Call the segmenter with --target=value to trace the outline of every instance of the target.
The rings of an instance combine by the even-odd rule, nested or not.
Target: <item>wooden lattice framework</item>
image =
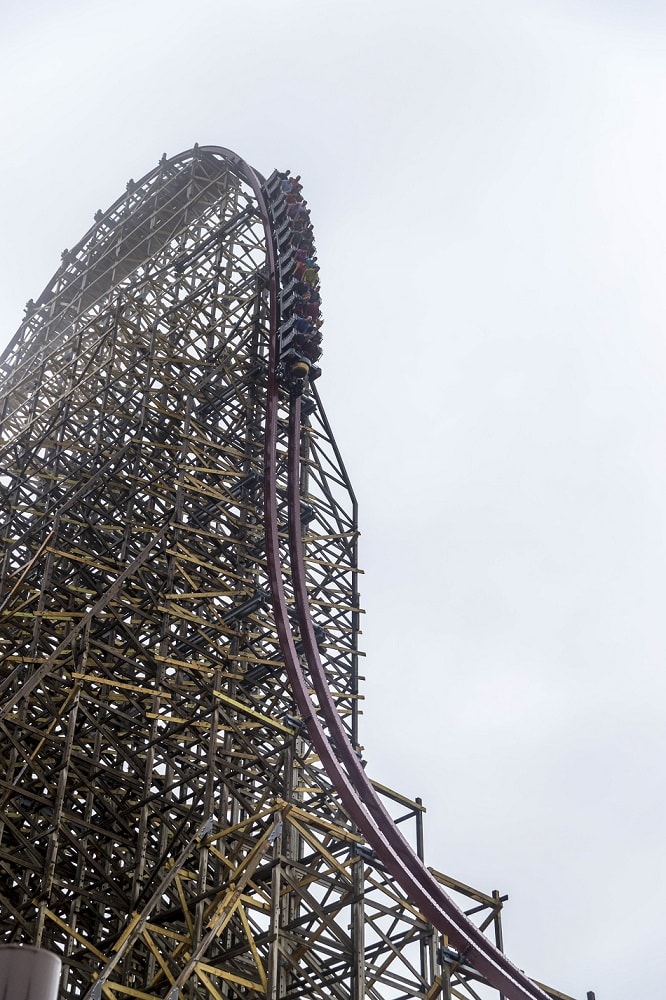
[[[1,362],[0,511],[0,927],[3,939],[48,947],[64,957],[62,997],[318,998],[487,997],[489,990],[443,941],[365,846],[315,753],[292,699],[269,599],[262,485],[269,327],[267,243],[253,187],[243,165],[225,150],[196,149],[162,163],[104,214],[71,254],[35,304]],[[358,579],[356,502],[318,394],[312,388],[303,400],[301,514],[309,599],[329,685],[351,742],[358,748]],[[442,883],[462,895],[501,948],[501,896],[479,893],[436,873]],[[288,393],[279,413],[277,489],[282,564],[288,568],[286,440]],[[422,854],[422,805],[380,787],[380,791]],[[282,581],[291,605],[293,588],[287,568]]]

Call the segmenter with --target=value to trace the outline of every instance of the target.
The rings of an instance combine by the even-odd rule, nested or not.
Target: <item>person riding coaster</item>
[[[297,334],[293,341],[293,346],[299,354],[304,356],[308,361],[315,362],[321,357],[322,351],[320,345],[322,338],[318,332],[314,331],[309,334]]]

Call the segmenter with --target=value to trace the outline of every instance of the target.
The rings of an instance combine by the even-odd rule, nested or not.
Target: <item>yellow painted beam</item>
[[[129,936],[140,919],[140,912],[134,911],[131,916],[130,922],[126,926],[124,930],[116,942],[112,949],[113,951],[117,951],[122,947]]]
[[[55,923],[69,935],[98,957],[102,962],[106,963],[108,958],[100,951],[90,942],[67,924],[60,918],[46,907],[44,907],[44,914]],[[35,906],[39,904],[35,900]]]
[[[215,975],[226,980],[240,984],[254,990],[262,991],[262,984],[231,973],[226,970],[198,962],[195,966],[197,973],[201,970]]]
[[[220,700],[245,714],[257,719],[272,728],[290,735],[296,735],[296,730],[248,706],[241,702],[234,699],[220,691],[214,689],[213,694]]]

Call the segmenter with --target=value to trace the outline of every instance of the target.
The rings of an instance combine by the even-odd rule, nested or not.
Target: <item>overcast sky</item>
[[[229,146],[267,175],[275,166],[301,173],[318,240],[325,321],[322,396],[360,500],[366,692],[363,738],[370,774],[427,804],[427,862],[487,891],[509,892],[504,929],[508,953],[526,972],[578,998],[593,988],[599,1000],[663,996],[666,871],[664,856],[666,466],[665,224],[666,220],[666,5],[656,0],[327,0],[113,0],[4,0],[2,37],[0,339],[12,337],[27,299],[37,297],[69,248],[124,189],[168,155],[201,143]]]

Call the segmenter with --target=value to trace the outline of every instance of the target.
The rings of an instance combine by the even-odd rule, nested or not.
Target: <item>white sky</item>
[[[276,166],[301,173],[315,223],[324,298],[324,373],[319,386],[360,500],[367,685],[363,733],[370,774],[427,803],[427,861],[477,887],[509,892],[505,929],[508,954],[532,975],[578,997],[593,988],[599,1000],[663,994],[664,852],[666,469],[665,237],[666,229],[666,6],[637,0],[310,0],[4,1],[2,39],[0,325],[2,344],[17,329],[26,299],[35,298],[94,216],[160,159],[199,143],[229,146],[266,174]]]

